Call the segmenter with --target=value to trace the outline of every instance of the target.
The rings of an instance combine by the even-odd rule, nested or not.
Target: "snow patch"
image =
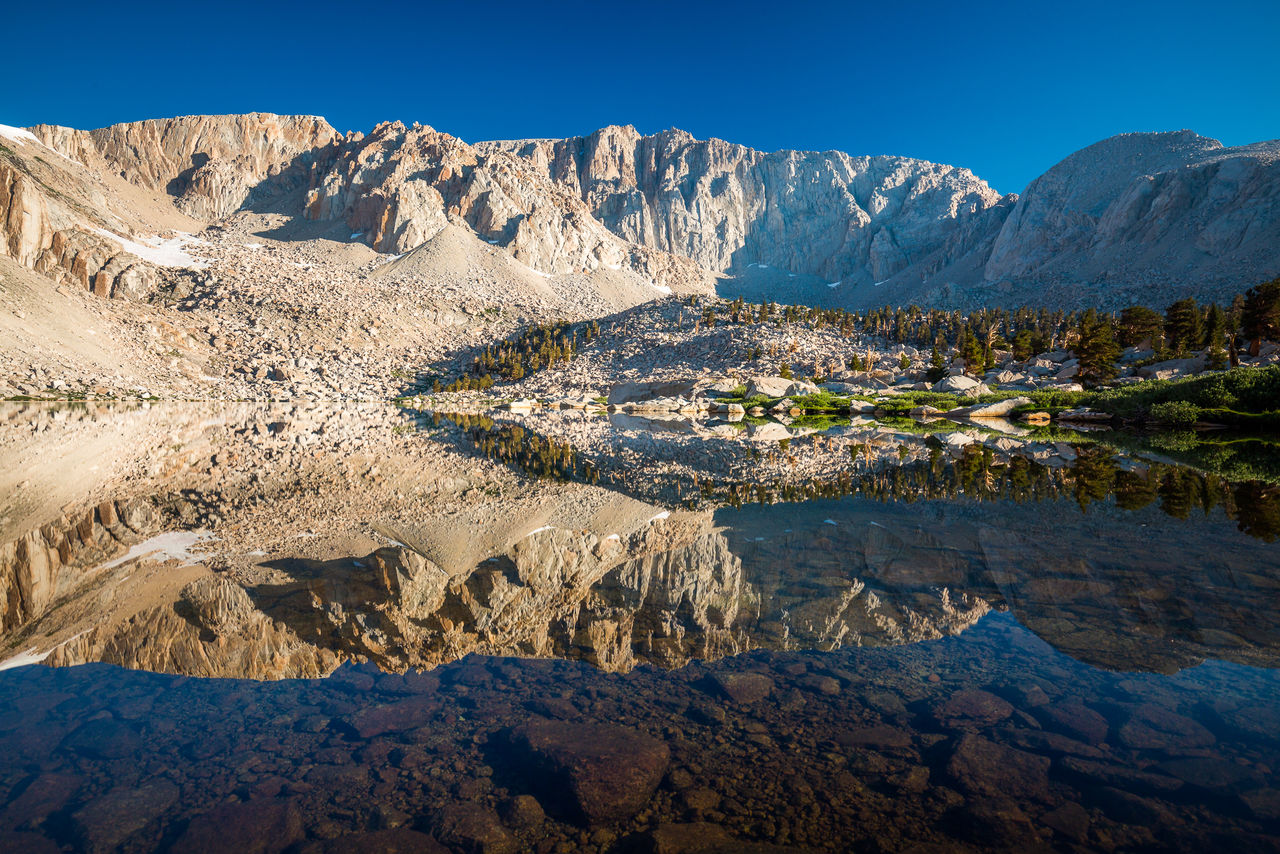
[[[838,523],[830,519],[826,519],[825,521],[824,519],[824,524],[828,524],[834,526],[838,526]]]
[[[826,284],[828,288],[835,288],[839,286],[842,282],[842,280],[838,280],[838,281]]]
[[[89,630],[84,630],[67,639],[55,645],[43,653],[39,653],[35,647],[11,657],[0,663],[0,671],[39,663],[46,659],[53,652],[87,634]]]
[[[247,249],[255,250],[263,248],[263,244],[259,243],[245,243],[240,246]]]
[[[666,295],[671,295],[673,292],[669,286],[657,284],[656,282],[649,282],[648,284],[653,288]]]
[[[31,143],[42,144],[36,136],[30,132],[21,128],[0,124],[0,136],[15,142],[22,143]]]
[[[881,280],[883,281],[873,283],[873,287],[878,287],[884,284],[890,280]]]
[[[13,656],[0,663],[0,671],[36,664],[42,662],[53,652],[53,648],[43,653],[38,652],[37,648],[33,647],[28,650]],[[0,126],[1,131],[8,126]]]
[[[173,531],[160,534],[135,545],[124,555],[97,568],[101,570],[108,570],[127,562],[144,557],[160,560],[172,559],[181,561],[186,565],[191,565],[194,547],[204,542],[217,540],[208,530],[195,530],[193,531]]]
[[[552,525],[544,525],[544,526],[529,532],[525,536],[527,537],[544,531],[551,530],[556,527]]]
[[[647,523],[651,523],[655,521],[666,519],[670,517],[670,511],[662,511],[657,514],[649,519]]]
[[[21,128],[0,124],[0,137],[2,137],[21,144],[34,143],[68,162],[77,166],[84,165],[57,150],[45,144],[30,132]]]
[[[195,258],[186,251],[188,246],[201,244],[205,242],[187,233],[176,232],[174,237],[168,238],[139,236],[139,240],[133,240],[101,228],[93,228],[95,232],[120,244],[123,250],[136,256],[147,262],[160,266],[193,269],[203,269],[208,264]]]

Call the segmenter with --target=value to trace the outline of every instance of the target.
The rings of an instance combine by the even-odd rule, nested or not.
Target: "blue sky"
[[[380,120],[419,121],[468,139],[579,135],[609,123],[629,123],[648,133],[672,126],[761,148],[840,149],[857,154],[900,154],[970,167],[1002,192],[1020,191],[1029,180],[1072,151],[1120,131],[1190,129],[1232,145],[1280,137],[1279,0],[1012,2],[756,2],[369,3],[71,3],[21,3],[7,12],[5,84],[0,90],[0,123],[22,125],[45,122],[84,127],[182,114],[262,111],[324,115],[340,130],[366,130]]]

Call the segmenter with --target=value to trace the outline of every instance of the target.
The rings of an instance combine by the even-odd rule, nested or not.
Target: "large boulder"
[[[262,854],[284,850],[304,838],[302,817],[293,801],[273,798],[221,805],[192,819],[186,830],[175,844],[173,850],[200,854],[204,852],[235,851],[247,854]]]
[[[1140,367],[1136,370],[1137,375],[1146,379],[1166,380],[1202,372],[1207,364],[1206,357],[1202,354],[1195,357],[1169,360]]]
[[[626,820],[641,810],[655,791],[670,763],[670,751],[666,744],[646,734],[621,726],[567,722],[537,718],[510,732],[509,739],[516,753],[528,763],[533,776],[540,780],[540,791],[552,796],[560,796],[567,811],[590,824]]]
[[[955,782],[960,790],[972,798],[997,800],[1014,799],[1046,800],[1049,795],[1048,773],[1051,763],[1049,758],[1007,747],[975,734],[967,734],[959,738],[945,771]]]
[[[820,389],[812,383],[779,377],[751,377],[747,383],[746,394],[748,398],[759,395],[774,398],[817,393]]]
[[[773,422],[762,424],[753,424],[748,427],[747,434],[748,438],[754,441],[777,441],[790,439],[792,434],[783,424]]]
[[[615,386],[610,392],[607,398],[608,404],[616,405],[654,400],[660,398],[689,397],[693,392],[696,380],[692,379],[673,381],[653,381],[626,383]]]
[[[979,381],[967,376],[958,375],[947,377],[939,381],[932,387],[933,391],[960,395],[970,397],[976,397],[990,393],[990,389]]]
[[[1033,402],[1027,397],[1016,397],[987,404],[976,404],[971,406],[957,408],[949,411],[947,415],[951,417],[976,418],[1002,418],[1008,416],[1016,407]]]

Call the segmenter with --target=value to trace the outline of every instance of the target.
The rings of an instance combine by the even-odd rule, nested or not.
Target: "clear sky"
[[[969,167],[1002,192],[1016,191],[1069,152],[1121,131],[1192,129],[1232,145],[1280,137],[1280,0],[1133,0],[894,2],[552,2],[217,2],[91,2],[13,3],[7,11],[0,123],[22,125],[45,122],[84,128],[171,115],[261,111],[323,115],[340,130],[367,130],[380,120],[418,121],[467,139],[579,136],[605,124],[632,124],[647,133],[673,126],[761,148],[839,149],[858,154],[900,154]]]

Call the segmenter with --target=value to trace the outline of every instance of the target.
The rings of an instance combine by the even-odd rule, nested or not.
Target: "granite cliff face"
[[[596,219],[627,240],[691,258],[706,268],[724,272],[757,264],[859,285],[883,281],[940,250],[972,217],[1007,201],[969,170],[900,157],[855,157],[838,151],[765,153],[716,139],[698,140],[678,129],[643,137],[632,127],[610,126],[584,137],[561,140],[533,140],[481,143],[480,151],[513,152],[583,199]]]
[[[129,231],[128,219],[114,212],[107,192],[86,169],[41,145],[31,134],[1,134],[0,149],[0,251],[21,265],[62,283],[71,284],[103,297],[136,298],[152,291],[158,278],[156,268],[129,252],[106,230]]]
[[[192,116],[120,124],[89,131],[40,124],[30,129],[44,144],[102,174],[115,173],[136,186],[169,194],[178,210],[198,220],[211,221],[227,216],[241,207],[264,181],[280,187],[308,178],[311,162],[341,137],[323,118],[312,116],[282,116],[252,112],[244,115]]]
[[[1222,298],[1280,272],[1280,140],[1232,148],[1185,130],[1172,133],[1139,133],[1116,136],[1074,153],[1032,182],[1013,208],[995,240],[982,274],[986,280],[1092,285],[1104,301],[1111,289],[1154,291],[1169,298],[1198,292]]]
[[[368,137],[350,136],[329,169],[318,176],[306,199],[306,217],[315,220],[342,220],[377,251],[404,254],[435,236],[451,221],[463,223],[486,242],[508,249],[516,259],[542,274],[584,273],[602,269],[629,269],[652,279],[658,286],[678,286],[710,280],[706,273],[687,260],[621,239],[598,222],[580,199],[514,156],[500,150],[481,151],[452,136],[421,126],[409,128],[397,122],[378,125]]]
[[[623,238],[690,258],[715,271],[740,272],[749,267],[779,268],[771,285],[783,298],[861,306],[913,301],[939,305],[1014,303],[1127,305],[1139,300],[1157,305],[1185,295],[1224,299],[1280,271],[1280,142],[1230,148],[1190,132],[1127,134],[1105,140],[1072,155],[1032,183],[1022,197],[1000,195],[968,170],[899,157],[855,157],[839,152],[761,152],[717,140],[697,140],[677,129],[643,137],[633,127],[609,127],[580,138],[480,143],[479,150],[513,152],[582,198],[596,218]],[[785,276],[813,275],[840,288],[829,292],[819,284],[789,285]]]

